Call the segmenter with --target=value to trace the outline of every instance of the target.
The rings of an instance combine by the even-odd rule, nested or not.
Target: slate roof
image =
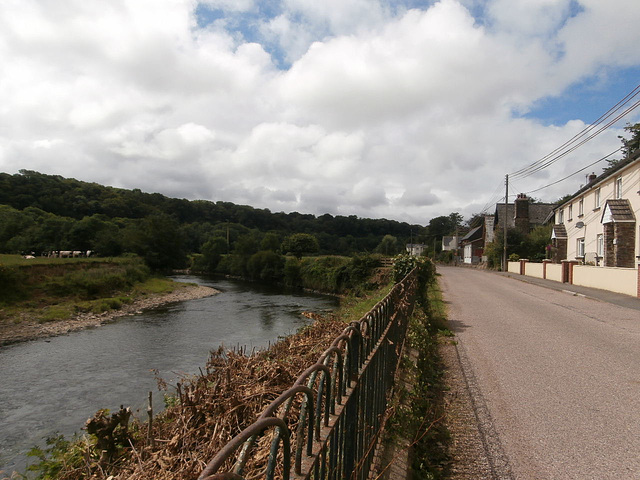
[[[457,244],[456,243],[457,237],[455,236],[443,236],[442,242],[443,246],[444,247],[448,247],[446,248],[452,247]]]
[[[545,221],[551,212],[556,208],[557,204],[545,203],[529,203],[529,221],[530,225],[541,225],[545,223]],[[511,203],[507,205],[507,224],[509,228],[515,227],[515,205]],[[504,217],[504,203],[498,203],[496,206],[496,211],[495,215],[496,219],[496,227],[504,225],[503,215]]]
[[[461,243],[469,243],[482,239],[482,226],[480,226],[468,231],[470,232],[461,239]]]
[[[613,222],[635,222],[635,216],[630,203],[628,199],[611,199],[607,200],[603,214],[608,211],[610,212]]]
[[[563,224],[555,224],[553,227],[552,238],[568,238],[568,236],[565,225]]]

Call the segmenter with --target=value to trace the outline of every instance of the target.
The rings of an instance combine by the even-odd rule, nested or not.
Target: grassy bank
[[[109,259],[55,259],[41,258],[26,260],[16,255],[0,255],[0,324],[12,323],[17,324],[26,321],[35,321],[43,323],[68,319],[76,315],[89,312],[97,314],[107,311],[116,310],[142,296],[155,293],[167,293],[180,286],[169,280],[152,276],[149,270],[138,257],[129,257]]]
[[[251,255],[230,254],[221,256],[218,262],[212,265],[204,261],[204,256],[196,255],[192,260],[192,270],[198,272],[224,274],[256,281],[260,281],[334,294],[343,295],[353,294],[361,296],[388,282],[388,278],[383,273],[389,270],[381,268],[381,254],[363,254],[350,257],[340,256],[313,256],[299,258],[289,255],[283,255],[270,251],[261,251]]]
[[[408,356],[403,361],[404,376],[413,387],[409,389],[400,388],[393,405],[393,414],[389,422],[389,440],[399,444],[408,442],[411,449],[411,469],[413,477],[418,480],[433,480],[447,478],[450,460],[448,452],[449,434],[444,424],[444,367],[438,352],[438,342],[451,341],[452,334],[447,327],[446,306],[443,301],[437,281],[429,284],[425,294],[417,306],[411,321],[408,334],[408,346],[417,352],[417,360],[410,360]]]

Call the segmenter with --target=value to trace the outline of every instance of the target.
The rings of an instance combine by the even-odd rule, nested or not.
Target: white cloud
[[[488,14],[495,30],[523,37],[546,36],[555,33],[570,14],[571,0],[495,0],[488,5]]]
[[[441,0],[422,10],[394,10],[383,1],[347,0],[321,2],[283,0],[273,16],[256,19],[258,4],[253,1],[207,0],[207,7],[249,17],[265,42],[233,29],[225,18],[197,29],[194,1],[123,0],[106,5],[92,0],[6,0],[0,4],[0,169],[11,173],[23,168],[182,197],[230,201],[279,210],[395,218],[427,223],[430,217],[457,211],[469,216],[490,201],[505,174],[535,161],[581,130],[588,118],[553,127],[518,117],[548,95],[560,95],[572,84],[607,73],[609,68],[640,65],[639,37],[640,3],[629,0],[580,0],[580,10],[567,0],[494,0],[482,3]],[[527,190],[571,172],[618,147],[620,130],[611,130],[535,177],[514,181],[514,191]],[[554,199],[578,186],[579,180],[540,193]],[[287,58],[292,67],[280,71],[269,53]],[[480,10],[485,18],[473,17]]]
[[[397,204],[400,205],[416,207],[421,207],[434,205],[439,203],[438,197],[430,192],[430,186],[417,184],[404,191],[401,197],[397,200]]]
[[[204,4],[213,9],[218,9],[230,11],[243,12],[254,10],[256,7],[254,0],[206,0],[199,2]]]

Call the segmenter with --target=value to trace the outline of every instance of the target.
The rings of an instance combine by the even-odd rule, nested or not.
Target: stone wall
[[[611,222],[604,225],[604,266],[609,267],[614,267],[635,268],[636,264],[635,253],[635,243],[636,239],[635,234],[636,227],[634,222]]]
[[[635,268],[635,223],[628,222],[630,223],[616,223],[615,233],[616,237],[615,254],[617,267],[631,268]]]

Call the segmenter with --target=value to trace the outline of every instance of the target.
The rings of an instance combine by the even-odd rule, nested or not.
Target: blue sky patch
[[[215,21],[221,19],[225,17],[225,12],[220,9],[214,9],[204,4],[198,4],[195,10],[196,21],[199,28],[204,28]]]
[[[573,85],[556,97],[548,97],[539,101],[530,112],[526,114],[524,118],[532,118],[540,120],[546,125],[562,125],[571,120],[579,119],[587,123],[593,123],[602,115],[640,84],[640,67],[636,66],[627,68],[609,69]],[[629,115],[620,121],[621,126],[635,118],[640,114],[640,109],[636,109]],[[629,105],[639,98],[637,96]]]
[[[278,44],[266,40],[260,30],[260,23],[278,16],[282,11],[280,0],[267,0],[258,2],[258,9],[255,11],[242,11],[242,12],[212,8],[205,4],[199,3],[195,10],[198,28],[205,28],[209,25],[218,20],[225,19],[225,30],[232,34],[239,34],[245,42],[260,44],[271,56],[275,65],[281,69],[287,69],[291,65],[285,61],[285,54]]]

